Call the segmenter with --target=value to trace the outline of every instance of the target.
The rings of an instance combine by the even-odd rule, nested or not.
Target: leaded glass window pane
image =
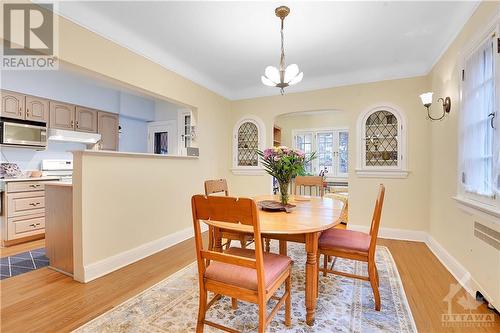
[[[397,118],[390,111],[376,111],[367,118],[366,125],[365,140],[366,150],[365,154],[366,166],[398,166],[398,127]]]
[[[333,132],[326,133],[318,133],[317,136],[318,155],[319,171],[323,171],[326,173],[332,174],[333,170]]]
[[[258,153],[257,155],[258,147],[258,128],[254,123],[250,122],[245,122],[239,127],[238,132],[238,166],[258,166]]]

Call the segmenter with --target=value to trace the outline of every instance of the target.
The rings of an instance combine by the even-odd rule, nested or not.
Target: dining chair
[[[295,179],[295,194],[301,195],[299,194],[305,195],[305,190],[308,186],[310,195],[314,194],[313,193],[312,189],[315,188],[315,195],[323,197],[324,195],[324,180],[322,176],[297,176]]]
[[[209,180],[205,181],[204,185],[205,189],[206,196],[220,193],[224,193],[225,196],[229,196],[229,192],[227,183],[226,179],[218,179],[214,180]],[[239,240],[242,248],[246,248],[247,244],[253,240],[251,236],[240,233],[233,233],[226,231],[221,231],[221,237],[227,240],[226,243],[226,248],[229,248],[232,240]],[[209,227],[209,249],[212,250],[214,249],[214,237],[213,230]]]
[[[381,215],[385,192],[384,184],[380,184],[377,198],[372,218],[369,234],[356,231],[342,229],[332,228],[322,233],[319,239],[318,262],[318,267],[320,264],[319,256],[324,254],[323,268],[319,267],[319,271],[322,271],[325,277],[328,273],[369,281],[373,291],[375,303],[375,309],[380,312],[381,304],[379,290],[379,278],[375,260],[376,245],[380,222]],[[328,259],[331,255],[336,258],[344,258],[368,263],[368,276],[361,276],[341,271],[334,270],[335,259],[331,264],[331,268],[328,268]]]
[[[241,198],[195,195],[192,199],[192,209],[200,291],[199,308],[196,332],[203,332],[205,324],[229,332],[238,332],[233,329],[219,324],[206,319],[206,312],[222,295],[257,304],[259,313],[259,325],[258,332],[263,333],[279,309],[285,305],[285,326],[291,326],[291,271],[292,261],[288,256],[266,253],[262,249],[262,244],[258,211],[254,201],[247,198]],[[207,221],[212,220],[225,223],[224,229],[231,229],[241,224],[250,226],[255,240],[255,250],[231,247],[223,252],[218,252],[203,249],[201,230],[200,226],[201,220]],[[266,309],[266,305],[270,299],[276,300],[277,303],[268,316]],[[273,295],[284,284],[285,288],[281,297]],[[209,291],[215,294],[209,302],[207,298]],[[205,264],[209,259],[210,265]]]

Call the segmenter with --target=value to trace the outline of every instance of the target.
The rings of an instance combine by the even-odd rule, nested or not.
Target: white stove
[[[72,160],[42,160],[42,176],[47,177],[59,177],[61,181],[68,182],[72,182],[73,164]]]

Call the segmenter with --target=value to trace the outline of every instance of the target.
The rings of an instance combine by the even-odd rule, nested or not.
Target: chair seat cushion
[[[369,249],[371,237],[368,234],[361,232],[356,231],[341,229],[332,228],[322,233],[319,239],[319,246],[320,250],[329,250],[363,254],[367,254]]]
[[[235,265],[216,261],[211,261],[210,265],[206,269],[205,274],[205,278],[232,285],[248,289],[257,291],[257,271],[254,269]],[[270,289],[281,274],[288,268],[291,263],[291,259],[287,256],[269,253],[264,253],[264,264],[265,282],[266,292]],[[255,251],[250,249],[245,249],[232,247],[223,252],[228,254],[250,258],[255,258]]]

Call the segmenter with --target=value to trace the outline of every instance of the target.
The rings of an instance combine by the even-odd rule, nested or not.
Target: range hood
[[[95,144],[101,140],[101,134],[93,133],[78,132],[74,131],[57,129],[49,129],[48,134],[48,140],[53,141],[74,142],[88,144]]]

